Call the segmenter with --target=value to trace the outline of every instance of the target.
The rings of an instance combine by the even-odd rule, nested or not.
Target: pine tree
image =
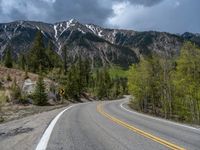
[[[26,66],[26,61],[25,54],[23,53],[21,53],[19,57],[19,64],[21,69],[25,70]]]
[[[45,85],[43,79],[44,78],[40,75],[36,84],[36,88],[34,94],[33,93],[34,102],[37,106],[38,105],[42,106],[47,104],[47,95],[45,91]]]
[[[47,50],[46,52],[48,57],[49,65],[49,69],[54,68],[54,66],[56,62],[54,62],[53,48],[53,46],[51,42],[49,40]]]
[[[66,76],[67,72],[67,68],[68,70],[67,65],[67,46],[65,45],[62,50],[63,56],[63,63],[64,73]]]
[[[78,62],[77,61],[76,66],[79,71],[79,76],[80,90],[81,92],[85,92],[87,88],[89,85],[89,80],[91,73],[90,75],[91,67],[89,63],[89,59],[84,59],[80,56],[79,55]]]
[[[65,86],[66,88],[66,93],[68,97],[73,98],[79,100],[82,94],[84,94],[84,92],[87,92],[89,85],[89,81],[91,77],[90,70],[90,65],[88,64],[88,60],[87,62],[80,57],[79,57],[76,63],[74,64],[68,69],[67,74],[67,82]]]
[[[49,68],[49,62],[48,57],[45,50],[46,50],[45,47],[43,40],[43,37],[41,32],[39,30],[38,33],[37,32],[36,37],[34,41],[33,47],[29,53],[29,69],[34,72],[37,72],[41,70],[39,70],[40,68],[43,72],[46,68]]]
[[[81,87],[79,75],[80,75],[78,68],[76,65],[77,64],[73,64],[69,70],[67,74],[67,81],[65,85],[65,89],[67,97],[70,98],[77,100],[81,99],[80,98],[81,92],[80,88],[81,90],[80,85]]]
[[[48,42],[48,46],[46,52],[46,53],[48,57],[49,67],[49,69],[53,69],[55,67],[60,67],[61,65],[61,59],[59,55],[54,51],[52,42],[50,41]]]
[[[84,67],[85,79],[86,85],[88,88],[90,80],[90,79],[92,75],[91,74],[91,62],[88,57],[87,59],[85,59],[84,63]]]
[[[96,78],[97,76],[96,90],[97,96],[99,99],[108,98],[109,98],[111,87],[112,87],[111,84],[112,81],[107,68],[105,68],[107,67],[103,68],[99,71],[97,73]]]
[[[9,68],[12,68],[13,66],[13,62],[12,58],[11,49],[9,48],[7,49],[6,50],[5,58],[3,59],[5,59],[4,62],[5,66]]]

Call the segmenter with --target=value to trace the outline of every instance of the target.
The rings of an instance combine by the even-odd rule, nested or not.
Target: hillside
[[[63,103],[58,102],[53,98],[55,98],[54,94],[49,91],[51,85],[53,84],[57,87],[57,84],[50,80],[46,78],[44,80],[46,87],[46,91],[48,94],[48,100],[49,104],[46,106],[39,106],[33,105],[33,103],[31,99],[27,97],[26,96],[26,101],[24,104],[20,102],[19,103],[19,99],[15,99],[14,96],[13,86],[16,82],[17,85],[20,89],[22,95],[30,94],[34,91],[37,79],[38,79],[38,75],[29,72],[27,77],[25,79],[25,72],[17,69],[13,69],[7,68],[0,66],[0,123],[3,121],[8,121],[21,118],[25,116],[31,115],[37,113],[39,113],[44,111],[48,111],[54,109],[66,106],[70,102],[66,101]]]

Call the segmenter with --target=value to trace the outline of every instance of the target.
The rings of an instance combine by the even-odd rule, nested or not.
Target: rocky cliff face
[[[54,49],[58,54],[62,55],[62,48],[67,44],[68,51],[69,61],[74,61],[77,57],[81,55],[91,59],[93,64],[102,65],[108,63],[120,65],[126,67],[133,63],[138,62],[140,56],[147,55],[151,53],[156,53],[160,55],[173,56],[178,54],[181,46],[184,40],[190,40],[200,44],[200,36],[194,34],[190,34],[177,35],[161,32],[156,32],[152,31],[146,32],[140,32],[128,30],[111,29],[107,29],[91,24],[80,24],[77,20],[71,19],[72,20],[57,23],[53,24],[44,23],[40,22],[26,21],[18,21],[7,23],[0,24],[0,55],[3,56],[5,48],[9,45],[11,46],[14,56],[16,56],[21,52],[26,52],[30,50],[32,46],[34,38],[38,30],[42,32],[46,45],[49,40],[54,44]]]

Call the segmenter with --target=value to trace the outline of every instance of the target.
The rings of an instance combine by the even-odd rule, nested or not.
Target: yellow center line
[[[155,136],[142,130],[137,128],[132,125],[129,125],[129,124],[118,119],[110,115],[103,110],[102,105],[103,104],[98,104],[97,107],[97,111],[102,115],[114,122],[134,132],[147,138],[152,140],[165,146],[173,150],[185,150],[185,149],[176,145],[165,140]]]

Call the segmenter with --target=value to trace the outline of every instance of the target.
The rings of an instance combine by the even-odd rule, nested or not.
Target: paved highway
[[[46,132],[38,147],[37,146],[37,150],[41,149],[54,150],[152,150],[177,149],[181,150],[185,149],[194,150],[200,150],[200,131],[199,129],[152,117],[135,112],[129,109],[125,103],[129,102],[127,98],[121,100],[105,102],[94,102],[76,105],[68,109],[60,114],[60,117],[57,117],[57,121],[53,121],[55,126],[52,126],[48,133]],[[46,141],[46,145],[44,144]]]

